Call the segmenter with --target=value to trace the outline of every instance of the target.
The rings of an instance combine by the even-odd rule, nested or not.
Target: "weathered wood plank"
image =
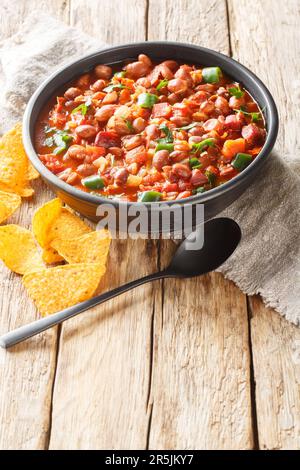
[[[151,340],[151,325],[154,308],[154,292],[158,285],[149,285],[140,288],[64,324],[62,331],[53,403],[52,427],[50,447],[56,449],[98,449],[105,448],[125,449],[146,448],[149,413],[147,405],[150,376]],[[146,2],[118,1],[85,2],[76,0],[72,2],[71,18],[73,23],[94,36],[114,42],[140,40],[145,39],[145,24]],[[107,290],[142,275],[156,270],[157,259],[156,244],[151,242],[126,240],[113,243],[107,273],[102,289]],[[128,18],[130,23],[125,26],[124,18]]]
[[[37,337],[8,351],[0,350],[0,449],[44,449],[47,445],[50,420],[51,396],[55,369],[57,346],[57,332],[55,328]],[[0,270],[0,334],[35,319],[38,315],[34,306],[28,299],[21,283],[21,277],[9,272],[1,263]],[[54,0],[50,3],[45,1],[38,1],[24,2],[8,0],[2,0],[1,5],[1,39],[10,36],[20,27],[25,17],[35,9],[43,11],[46,7],[50,13],[62,19],[68,17],[68,3],[60,0]],[[8,222],[16,223],[26,227],[30,227],[33,213],[35,209],[50,197],[51,193],[41,181],[34,181],[36,196],[27,201],[24,200],[21,208]]]
[[[298,58],[300,53],[300,40],[299,21],[300,3],[296,0],[280,2],[280,7],[270,0],[257,0],[250,2],[243,0],[229,0],[229,12],[232,35],[232,49],[234,57],[252,69],[267,85],[275,98],[283,125],[280,127],[278,140],[276,147],[283,155],[286,160],[299,150],[300,145],[298,128],[300,115],[299,106],[299,82],[300,66]],[[252,315],[251,330],[255,377],[258,425],[259,448],[278,449],[300,448],[300,425],[299,402],[300,395],[299,378],[300,365],[295,359],[297,349],[299,357],[299,330],[281,318],[273,310],[265,308],[260,299],[255,298],[251,300]]]
[[[283,319],[271,309],[266,308],[259,297],[253,297],[250,302],[252,314],[251,325],[251,331],[254,365],[254,371],[256,386],[256,392],[258,435],[260,449],[300,449],[300,329]]]
[[[146,29],[146,0],[126,0],[118,1],[114,0],[110,1],[104,0],[97,1],[91,0],[72,0],[70,18],[71,24],[98,38],[102,41],[108,44],[117,44],[144,40]]]
[[[186,281],[174,281],[168,280],[164,282],[163,311],[156,310],[154,326],[155,341],[153,371],[150,400],[153,409],[149,440],[149,447],[155,449],[250,449],[253,445],[251,413],[248,330],[246,298],[233,284],[223,279],[220,275],[213,274],[202,278]],[[193,42],[228,53],[229,47],[225,1],[192,1],[176,0],[165,2],[150,0],[148,37]],[[163,263],[167,262],[174,248],[171,242],[163,242],[161,253]]]

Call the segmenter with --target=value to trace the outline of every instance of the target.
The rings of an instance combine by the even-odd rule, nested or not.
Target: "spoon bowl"
[[[180,244],[169,265],[166,271],[174,276],[183,277],[193,277],[207,273],[216,269],[227,260],[234,251],[239,243],[241,238],[241,231],[239,225],[233,220],[229,218],[217,218],[209,221],[202,226],[203,234],[203,249],[193,249],[196,239],[197,233],[193,232]]]

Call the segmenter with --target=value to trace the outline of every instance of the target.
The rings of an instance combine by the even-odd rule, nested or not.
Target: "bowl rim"
[[[41,175],[54,186],[60,190],[70,195],[87,203],[99,205],[103,203],[109,203],[115,206],[128,206],[141,204],[137,201],[127,201],[114,198],[110,198],[85,192],[70,185],[61,180],[44,165],[39,158],[35,149],[31,138],[30,129],[33,109],[38,98],[53,80],[73,65],[90,60],[105,52],[129,49],[133,47],[138,48],[153,46],[161,47],[166,46],[180,47],[202,52],[210,55],[212,59],[221,60],[230,68],[233,64],[236,68],[241,70],[251,79],[253,86],[260,90],[266,103],[266,107],[268,111],[268,128],[267,137],[262,149],[257,156],[246,169],[227,182],[204,193],[197,194],[183,199],[177,199],[170,201],[159,201],[159,206],[171,206],[175,204],[204,204],[236,187],[243,183],[257,165],[261,164],[263,159],[269,155],[275,143],[278,133],[279,121],[277,108],[271,93],[261,80],[250,70],[236,60],[220,52],[201,46],[193,44],[174,41],[143,41],[139,42],[128,43],[116,46],[110,46],[94,51],[75,60],[70,61],[52,72],[38,87],[31,97],[25,109],[23,120],[23,141],[26,152],[32,164]],[[153,202],[141,203],[152,208]],[[235,75],[231,75],[234,80]]]

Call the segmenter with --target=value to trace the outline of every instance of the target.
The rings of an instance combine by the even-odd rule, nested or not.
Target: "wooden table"
[[[264,307],[260,297],[246,297],[233,283],[226,280],[219,274],[214,273],[201,278],[185,281],[168,280],[144,286],[10,350],[0,350],[0,443],[1,449],[253,449],[300,449],[300,402],[299,398],[300,370],[300,330],[285,321],[275,312]],[[165,39],[196,43],[232,55],[259,75],[269,87],[279,107],[282,124],[277,145],[279,151],[292,154],[298,144],[300,108],[292,105],[293,93],[289,80],[300,77],[300,2],[296,0],[167,0],[1,0],[1,32],[3,39],[17,31],[24,18],[34,9],[45,11],[108,43],[115,44],[133,41]],[[102,288],[106,289],[150,272],[167,263],[174,248],[172,242],[140,241],[113,242],[106,278]],[[26,297],[19,278],[1,265],[0,333],[38,317],[36,310]],[[29,227],[34,208],[54,195],[40,182],[36,183],[36,198],[25,203],[11,221]]]

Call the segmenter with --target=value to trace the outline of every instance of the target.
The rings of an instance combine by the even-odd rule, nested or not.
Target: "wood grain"
[[[154,291],[158,285],[147,285],[93,310],[63,325],[54,393],[50,447],[54,449],[141,449],[146,447],[148,430],[149,410],[147,406],[149,389],[151,360],[151,327],[155,303]],[[109,37],[115,41],[127,42],[145,39],[145,23],[146,3],[136,2],[123,1],[79,2],[72,2],[71,18],[73,23],[78,18],[80,28],[101,39]],[[103,289],[109,289],[157,269],[157,252],[155,243],[138,240],[115,241],[111,250],[108,268]],[[130,13],[129,28],[121,21]]]
[[[258,430],[259,445],[261,449],[300,449],[300,329],[283,319],[271,309],[266,308],[259,297],[252,297],[251,302],[252,317],[251,322],[251,332],[255,374]]]
[[[278,107],[281,123],[278,140],[276,147],[287,161],[300,149],[299,128],[300,111],[299,106],[299,86],[300,64],[298,59],[300,52],[300,36],[299,21],[300,3],[296,0],[275,3],[270,0],[258,0],[251,2],[244,0],[229,0],[229,11],[232,48],[233,56],[252,69],[266,83],[273,95]],[[278,316],[276,312],[265,307],[260,299],[254,298],[251,302],[252,315],[251,328],[252,345],[254,361],[254,376],[256,383],[256,393],[258,428],[258,437],[260,448],[275,449],[300,449],[300,415],[299,411],[300,387],[300,365],[294,359],[300,350],[298,329]]]
[[[0,350],[0,449],[43,449],[47,446],[50,420],[51,396],[56,361],[57,345],[57,330],[55,328],[25,343],[15,347],[8,351]],[[21,278],[15,274],[9,272],[1,263],[0,270],[0,334],[33,320],[38,317],[35,307],[29,300],[21,283]],[[1,5],[1,39],[10,36],[19,28],[25,17],[35,9],[42,11],[47,6],[48,11],[52,14],[63,19],[68,16],[68,8],[66,2],[55,0],[51,2],[33,0],[29,2],[2,0]],[[22,207],[8,222],[16,223],[29,228],[34,210],[53,195],[41,181],[35,181],[33,185],[37,194],[31,199],[23,202]]]
[[[187,281],[174,281],[168,280],[164,282],[163,304],[162,311],[156,310],[154,326],[155,342],[150,402],[153,408],[149,440],[149,446],[153,449],[248,449],[253,447],[249,368],[249,353],[246,297],[231,283],[215,273],[198,279]],[[229,46],[225,2],[175,0],[166,2],[150,0],[148,37],[153,40],[158,38],[191,42],[229,53]],[[171,242],[163,242],[161,252],[162,262],[166,263],[174,248]]]

